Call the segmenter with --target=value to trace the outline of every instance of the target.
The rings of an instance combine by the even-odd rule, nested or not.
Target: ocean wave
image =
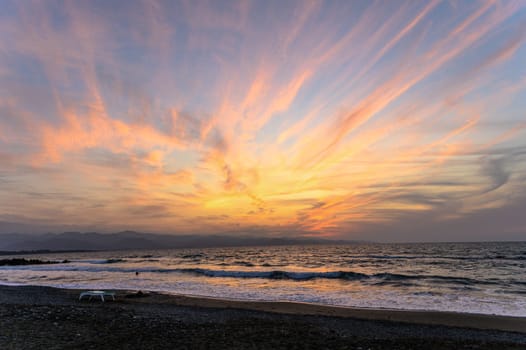
[[[182,256],[181,258],[184,259],[195,259],[193,260],[198,259],[196,260],[203,258],[204,256],[203,254],[199,253],[197,254],[187,254]]]
[[[356,280],[368,278],[369,276],[365,274],[349,271],[310,272],[298,272],[277,270],[267,271],[246,271],[224,270],[217,270],[193,268],[189,268],[187,269],[176,269],[177,272],[184,273],[188,273],[210,277],[222,277],[245,278],[285,279],[296,280],[308,280],[317,278],[334,279],[339,279]]]
[[[428,263],[434,264],[439,263],[448,263],[449,260],[474,261],[485,260],[526,260],[526,256],[514,254],[508,255],[496,254],[468,256],[454,255],[390,255],[368,254],[362,255],[356,254],[358,255],[345,255],[342,257],[353,259],[363,259],[364,261],[371,260],[377,261],[394,260],[428,260],[432,259],[434,261]]]
[[[466,277],[435,275],[389,273],[388,272],[369,274],[347,270],[323,271],[304,271],[270,270],[239,270],[195,268],[160,268],[155,266],[129,267],[119,266],[115,264],[104,264],[100,264],[78,266],[68,264],[25,266],[0,267],[0,270],[15,270],[50,271],[71,271],[121,273],[152,273],[169,274],[173,273],[188,274],[212,278],[266,279],[279,280],[304,281],[318,279],[325,279],[353,281],[374,285],[407,286],[412,286],[420,284],[431,285],[441,284],[453,286],[471,287],[485,285],[514,285],[524,288],[526,281],[513,279],[500,280],[495,278],[481,279],[475,279]]]
[[[84,262],[88,262],[92,264],[111,264],[125,262],[127,261],[125,259],[117,258],[109,258],[111,259],[96,260],[82,261]]]
[[[429,275],[410,275],[391,273],[384,273],[368,274],[351,271],[302,272],[288,271],[279,270],[265,271],[247,271],[225,270],[218,270],[195,268],[189,268],[187,269],[175,269],[174,271],[181,273],[188,273],[210,277],[254,278],[299,280],[297,281],[317,279],[338,279],[352,281],[359,281],[368,280],[374,283],[388,284],[386,283],[401,284],[411,281],[427,281],[437,283],[443,282],[448,283],[465,285],[488,284],[498,284],[498,281],[488,280],[476,280],[468,278],[447,276]]]

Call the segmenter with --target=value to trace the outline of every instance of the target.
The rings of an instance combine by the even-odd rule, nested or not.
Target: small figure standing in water
[[[135,275],[138,276],[139,274],[138,270],[137,272],[136,270]]]

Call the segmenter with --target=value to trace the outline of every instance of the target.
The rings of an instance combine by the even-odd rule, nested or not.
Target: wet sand
[[[146,349],[408,349],[526,349],[526,318],[435,312],[357,309],[284,302],[248,302],[186,296],[175,296],[153,293],[138,298],[134,291],[117,291],[117,300],[103,303],[95,299],[88,301],[78,301],[79,291],[44,287],[20,287],[0,286],[0,348],[5,349]]]

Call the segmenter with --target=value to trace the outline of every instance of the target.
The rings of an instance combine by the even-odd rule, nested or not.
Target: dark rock
[[[137,293],[126,294],[125,297],[126,298],[142,298],[147,297],[150,295],[147,293],[143,293],[142,291],[138,291]]]
[[[8,266],[29,265],[50,264],[66,263],[70,263],[69,262],[68,260],[58,261],[47,261],[36,259],[14,258],[12,259],[4,259],[0,260],[0,266]]]

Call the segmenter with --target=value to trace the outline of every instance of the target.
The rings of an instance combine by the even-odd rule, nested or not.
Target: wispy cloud
[[[494,211],[500,218],[504,207],[513,212],[525,196],[520,175],[526,170],[525,157],[515,152],[524,148],[524,112],[525,3],[521,1],[442,2],[299,2],[203,1],[96,3],[6,1],[0,21],[0,221],[17,218],[33,225],[55,223],[106,230],[120,227],[166,232],[266,232],[396,240],[391,232],[406,229],[405,220],[418,218],[418,228],[437,225],[474,228],[481,212]],[[402,238],[426,239],[413,231]]]

